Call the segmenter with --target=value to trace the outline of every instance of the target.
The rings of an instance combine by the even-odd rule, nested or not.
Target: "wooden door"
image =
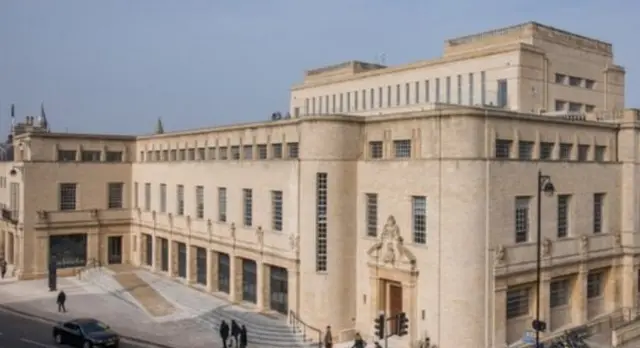
[[[402,288],[400,284],[394,283],[389,283],[389,318],[393,318],[389,321],[390,331],[391,334],[398,334],[398,327],[396,319],[395,321],[395,316],[403,311]]]

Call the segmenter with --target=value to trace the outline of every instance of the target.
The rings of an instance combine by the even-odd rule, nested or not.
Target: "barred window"
[[[191,148],[189,149],[188,150],[188,160],[190,161],[194,161],[195,159],[196,154],[195,149]]]
[[[222,160],[227,160],[229,157],[228,150],[229,149],[225,146],[218,148],[219,154],[219,159]]]
[[[240,158],[240,147],[238,146],[231,146],[230,149],[230,158],[233,160],[239,160]]]
[[[216,158],[216,148],[214,147],[209,147],[208,150],[208,160],[215,160]]]
[[[243,148],[243,159],[249,160],[253,159],[253,146],[251,145],[244,145]]]
[[[200,147],[199,149],[198,147],[198,154],[197,159],[200,160],[205,160],[206,158],[206,149],[204,147]]]
[[[599,162],[603,162],[605,161],[606,151],[606,146],[596,146],[595,149],[594,153],[594,157],[595,161]]]
[[[259,144],[258,146],[257,144],[257,149],[258,159],[267,159],[268,154],[267,153],[267,145],[263,144]]]
[[[77,188],[77,183],[61,183],[59,187],[59,210],[65,211],[66,210],[76,210]]]
[[[170,151],[170,156],[169,160],[172,161],[176,161],[177,159],[177,150],[173,149],[171,150]]]
[[[413,242],[419,244],[426,244],[427,238],[427,200],[425,196],[412,196],[412,214],[413,236]]]
[[[378,200],[377,194],[373,193],[368,193],[365,195],[366,203],[365,211],[366,213],[366,232],[367,236],[375,237],[377,236],[378,214],[378,208],[377,203],[378,205],[377,199]]]
[[[176,188],[176,215],[181,216],[185,215],[184,214],[184,186],[182,185],[177,185]]]
[[[603,232],[604,213],[605,195],[604,193],[597,193],[593,195],[593,233],[599,233]]]
[[[106,154],[106,162],[123,162],[123,152],[121,151],[107,151]]]
[[[273,144],[271,145],[272,149],[272,158],[276,159],[280,159],[283,157],[282,144]]]
[[[560,238],[567,237],[569,229],[569,215],[570,195],[557,195],[557,237]]]
[[[525,288],[508,289],[506,295],[506,311],[507,319],[511,319],[520,317],[525,316],[529,314],[530,288]]]
[[[593,271],[588,273],[587,280],[587,299],[591,299],[599,297],[603,294],[604,274],[602,271]]]
[[[150,211],[151,209],[151,184],[149,183],[145,183],[145,188],[144,196],[145,194],[144,201],[144,210],[146,211]]]
[[[85,151],[81,151],[81,161],[84,162],[100,162],[101,160],[101,153],[100,151],[96,151],[84,150]]]
[[[541,142],[540,145],[539,152],[539,156],[540,160],[550,160],[552,159],[553,151],[555,144],[551,142]]]
[[[550,307],[553,308],[558,307],[565,306],[569,304],[570,294],[570,283],[569,279],[565,278],[564,279],[552,280],[550,283],[550,289],[549,287],[550,295]]]
[[[252,189],[248,189],[244,188],[243,191],[243,223],[245,227],[252,227],[253,218],[252,214],[253,212]]]
[[[195,191],[195,197],[196,203],[195,201],[196,211],[196,218],[201,219],[205,218],[204,217],[204,208],[205,210],[204,201],[204,187],[202,186],[196,186]]]
[[[226,222],[227,220],[227,199],[226,188],[222,187],[218,187],[218,221],[221,222]]]
[[[589,159],[589,154],[590,146],[588,145],[578,145],[578,161],[583,161],[581,162],[588,161]]]
[[[159,209],[161,213],[166,213],[167,208],[167,185],[165,184],[160,184],[159,189],[160,203],[159,201],[160,205]]]
[[[562,160],[571,160],[571,155],[573,147],[573,145],[569,143],[562,143],[560,144],[559,159]]]
[[[74,150],[58,150],[58,161],[68,162],[71,161],[76,161],[76,151]]]
[[[515,202],[515,242],[518,243],[523,243],[529,241],[529,217],[530,201],[530,197],[516,197]]]
[[[294,159],[299,157],[299,147],[297,142],[287,143],[288,153],[288,158]]]
[[[282,191],[271,191],[272,205],[272,229],[275,231],[282,231],[283,227],[283,195]]]
[[[533,156],[533,154],[534,142],[528,141],[519,141],[518,143],[519,159],[522,160],[531,160]]]
[[[495,158],[503,159],[507,159],[511,157],[511,149],[513,142],[512,140],[500,139],[496,139],[495,146]]]
[[[185,161],[186,159],[186,149],[180,149],[178,152],[178,156],[179,156],[178,160],[181,161]]]
[[[327,238],[328,232],[327,228],[328,190],[328,173],[317,172],[316,175],[316,271],[321,272],[327,271],[327,260],[328,256],[327,243]]]
[[[370,141],[369,144],[369,157],[372,159],[379,159],[383,158],[383,142],[381,141]]]
[[[108,209],[116,209],[123,208],[123,191],[124,183],[108,183]]]
[[[169,159],[169,150],[162,150],[161,160],[164,161],[168,161]]]
[[[395,158],[410,158],[411,156],[411,140],[395,140],[393,143],[394,148],[394,152]]]

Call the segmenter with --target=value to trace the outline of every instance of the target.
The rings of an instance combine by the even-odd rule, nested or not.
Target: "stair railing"
[[[101,266],[101,262],[96,258],[91,258],[87,261],[86,265],[78,269],[76,274],[78,279],[81,279],[83,273],[88,270],[94,268],[100,268]]]
[[[289,323],[293,330],[302,333],[303,341],[307,342],[308,339],[312,341],[315,340],[311,337],[317,336],[317,343],[319,348],[323,347],[322,346],[322,331],[304,322],[295,311],[289,309]]]

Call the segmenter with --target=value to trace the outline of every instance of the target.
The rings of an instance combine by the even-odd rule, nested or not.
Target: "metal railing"
[[[99,259],[95,258],[91,258],[87,261],[86,265],[78,269],[76,275],[78,279],[81,279],[83,273],[88,270],[95,268],[99,268],[103,266],[102,265]]]
[[[299,317],[295,311],[289,309],[289,314],[288,318],[289,320],[289,324],[295,332],[301,332],[304,343],[309,341],[313,343],[314,339],[313,337],[317,335],[317,343],[319,348],[323,347],[322,346],[322,331],[306,323]]]

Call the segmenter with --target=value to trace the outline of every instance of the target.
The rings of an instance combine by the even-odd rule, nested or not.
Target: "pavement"
[[[0,348],[58,348],[53,341],[52,332],[52,324],[38,320],[0,310]],[[147,348],[151,346],[125,342],[121,342],[119,348]]]

